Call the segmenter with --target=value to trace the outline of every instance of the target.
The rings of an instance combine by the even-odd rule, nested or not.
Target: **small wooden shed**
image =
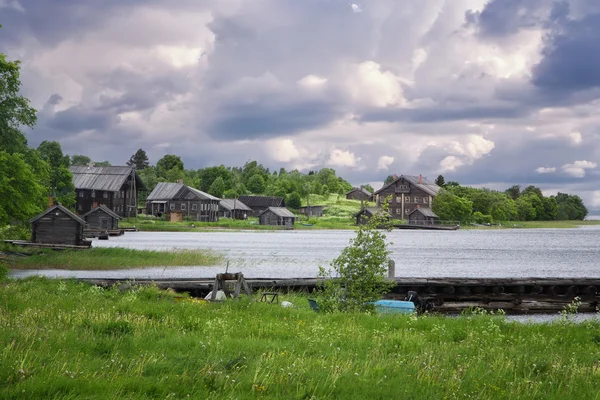
[[[84,235],[85,221],[61,205],[57,204],[47,209],[43,212],[29,221],[32,225],[32,236],[31,240],[33,243],[48,244],[55,244],[79,246],[89,246],[90,242],[85,240]]]
[[[322,217],[323,215],[324,206],[320,205],[311,205],[309,206],[303,206],[298,209],[298,212],[309,217]]]
[[[409,224],[432,225],[436,223],[440,218],[429,208],[417,208],[408,215]]]
[[[293,228],[295,221],[297,217],[290,211],[286,208],[282,207],[269,207],[265,210],[258,216],[260,225],[268,225],[283,226],[289,228]]]
[[[238,199],[222,199],[219,204],[219,217],[230,218],[241,220],[245,220],[251,214],[253,210]]]
[[[385,212],[380,208],[374,207],[366,207],[360,211],[355,215],[356,219],[356,225],[363,225],[367,223],[374,215],[380,215],[385,216],[385,218],[389,220],[390,216],[389,213]]]
[[[87,224],[87,230],[91,230],[112,231],[119,229],[118,223],[121,218],[114,212],[110,209],[104,205],[99,205],[98,207],[94,208],[82,216],[82,220],[83,218]]]
[[[373,199],[373,194],[369,191],[366,189],[362,187],[355,187],[350,191],[346,193],[346,199],[353,200],[357,200],[372,201]]]

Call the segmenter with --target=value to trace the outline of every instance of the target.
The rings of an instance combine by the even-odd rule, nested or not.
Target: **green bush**
[[[473,213],[472,217],[475,223],[482,224],[490,224],[494,221],[491,215],[485,215],[478,211]]]

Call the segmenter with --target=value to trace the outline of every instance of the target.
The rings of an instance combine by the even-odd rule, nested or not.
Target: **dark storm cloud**
[[[86,109],[82,107],[74,106],[62,111],[60,111],[45,121],[46,125],[51,128],[68,133],[75,133],[88,130],[107,130],[119,122],[120,118],[112,112],[104,113],[93,110]]]

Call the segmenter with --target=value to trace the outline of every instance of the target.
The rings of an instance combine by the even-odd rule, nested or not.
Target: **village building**
[[[373,200],[373,194],[368,190],[362,187],[355,187],[350,191],[346,193],[346,199],[354,200],[371,201]]]
[[[139,192],[148,190],[133,167],[125,166],[108,166],[98,167],[91,165],[89,166],[71,166],[69,169],[73,176],[76,195],[76,210],[78,214],[83,215],[100,205],[104,205],[115,212],[119,217],[136,217]]]
[[[436,224],[439,220],[439,218],[431,209],[427,208],[417,208],[411,212],[408,217],[409,224],[416,225],[432,225]]]
[[[85,240],[84,233],[84,229],[86,225],[85,221],[61,205],[59,204],[50,207],[29,221],[32,225],[32,233],[31,242],[35,243],[46,244],[82,246],[89,246],[90,242]]]
[[[367,223],[372,217],[376,215],[385,217],[386,221],[390,219],[389,213],[384,212],[381,208],[373,207],[365,207],[358,212],[355,216],[356,220],[356,225],[363,225]]]
[[[298,209],[298,213],[299,213],[308,217],[322,217],[323,215],[324,206],[320,205],[312,205],[308,206],[303,206]]]
[[[257,216],[270,207],[281,207],[286,208],[285,201],[282,197],[272,196],[248,196],[239,196],[238,200],[242,201],[245,205],[249,207],[252,211],[248,216]]]
[[[119,228],[118,224],[121,217],[114,212],[105,205],[102,204],[95,208],[94,208],[82,216],[81,218],[86,222],[87,226],[86,230],[91,230],[112,231],[120,229]]]
[[[252,211],[253,210],[238,199],[222,199],[219,204],[219,217],[227,218],[231,218],[241,220],[245,220]]]
[[[258,215],[260,225],[270,225],[283,226],[287,228],[293,228],[295,222],[297,217],[290,211],[286,208],[282,207],[269,207]]]
[[[160,216],[167,214],[171,215],[168,220],[180,220],[185,217],[204,222],[214,222],[218,221],[219,204],[220,199],[209,194],[181,183],[159,182],[152,192],[148,196],[146,200],[146,205],[147,213],[151,215]]]
[[[388,211],[393,219],[408,219],[409,215],[417,209],[431,209],[432,200],[438,193],[441,188],[434,183],[421,176],[416,176],[402,175],[397,177],[390,183],[384,186],[373,194],[374,195],[377,207],[381,207],[385,201],[388,203]]]

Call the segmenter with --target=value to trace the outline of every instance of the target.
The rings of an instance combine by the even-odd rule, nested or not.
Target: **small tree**
[[[444,179],[443,175],[440,175],[436,178],[435,183],[435,184],[441,187],[444,187],[445,185],[445,177]]]
[[[388,248],[389,243],[386,237],[385,230],[380,227],[390,227],[385,211],[369,219],[367,224],[359,226],[356,237],[350,240],[349,245],[343,249],[340,255],[332,261],[330,270],[320,267],[319,277],[331,278],[324,281],[323,289],[319,297],[320,308],[327,312],[342,311],[372,311],[374,307],[373,302],[379,299],[394,286],[395,282],[387,279],[386,274],[389,263],[389,256],[391,252]]]
[[[298,193],[296,192],[292,192],[288,197],[286,201],[286,205],[290,208],[295,209],[299,209],[301,206],[301,199]]]

